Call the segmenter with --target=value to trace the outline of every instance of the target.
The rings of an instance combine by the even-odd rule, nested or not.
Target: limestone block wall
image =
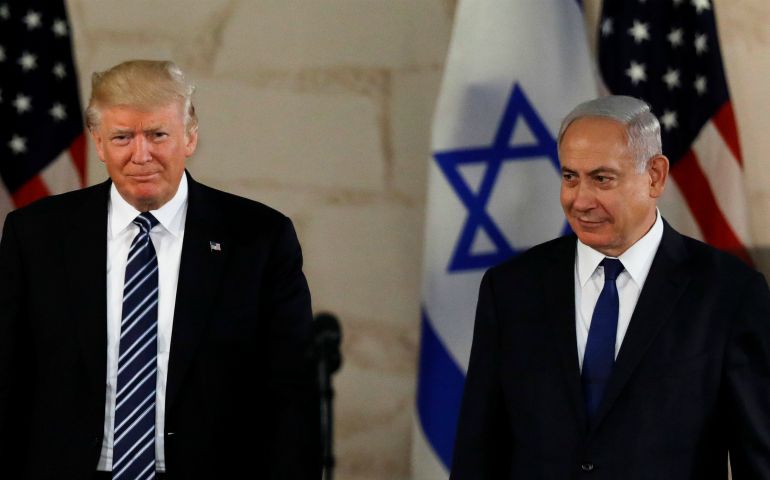
[[[174,59],[197,83],[196,103],[200,121],[200,147],[188,166],[196,180],[269,204],[293,218],[303,247],[315,311],[334,311],[343,322],[345,367],[335,379],[337,391],[336,445],[340,480],[379,480],[408,479],[418,331],[424,204],[431,121],[457,0],[68,0],[83,97],[88,98],[90,73],[132,58]],[[753,234],[764,245],[770,245],[770,173],[763,155],[770,150],[767,113],[770,107],[770,5],[764,0],[717,0],[723,47],[740,126],[753,209]],[[101,182],[107,175],[90,147],[89,183]],[[599,0],[586,1],[590,25],[595,25]]]

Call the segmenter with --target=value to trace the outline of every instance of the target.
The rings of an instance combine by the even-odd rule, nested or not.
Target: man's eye
[[[122,144],[120,145],[125,144],[128,142],[129,138],[127,135],[116,135],[111,138],[111,139],[113,143]]]
[[[595,180],[598,182],[596,183],[604,184],[609,183],[612,179],[611,177],[600,175],[599,175],[595,177]]]
[[[163,132],[154,132],[153,134],[153,138],[157,140],[166,138],[168,135],[167,133]]]
[[[569,182],[573,180],[574,180],[575,176],[574,174],[570,173],[563,173],[562,176],[564,181]]]

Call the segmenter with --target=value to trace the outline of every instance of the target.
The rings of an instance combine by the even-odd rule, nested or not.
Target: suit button
[[[587,462],[580,465],[581,470],[585,472],[589,472],[593,471],[595,467],[593,463]]]

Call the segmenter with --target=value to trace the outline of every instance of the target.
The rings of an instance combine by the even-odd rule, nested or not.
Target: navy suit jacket
[[[171,342],[166,393],[165,454],[168,474],[174,479],[221,478],[318,478],[320,474],[319,406],[312,366],[307,360],[312,318],[309,290],[303,273],[300,247],[290,220],[267,206],[203,186],[189,177],[189,194]],[[0,468],[14,479],[90,479],[96,467],[103,438],[106,378],[106,243],[109,182],[40,201],[7,215],[0,250]],[[221,244],[220,251],[211,249],[211,241]]]
[[[691,480],[726,479],[729,449],[734,480],[770,479],[770,295],[764,278],[735,258],[677,233],[665,223],[663,237],[638,301],[595,420],[588,422],[581,389],[575,328],[574,276],[576,237],[572,235],[546,243],[486,272],[480,290],[472,350],[464,393],[450,479],[504,479]]]

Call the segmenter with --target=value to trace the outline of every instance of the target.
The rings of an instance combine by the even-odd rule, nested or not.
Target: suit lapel
[[[65,261],[65,275],[64,284],[69,290],[69,298],[73,300],[71,308],[75,323],[78,340],[85,363],[92,392],[102,398],[105,393],[107,350],[107,307],[106,303],[107,263],[107,222],[110,181],[94,187],[91,194],[77,211],[69,212],[66,223],[68,227],[61,242],[62,254]]]
[[[638,365],[657,334],[670,317],[673,309],[690,279],[682,265],[686,255],[681,236],[664,221],[664,234],[632,316],[629,327],[623,342],[593,425],[593,430],[599,425],[610,409]]]
[[[565,383],[568,391],[568,395],[575,410],[575,416],[581,431],[585,428],[586,420],[586,414],[581,391],[580,374],[578,359],[575,319],[574,277],[576,237],[572,235],[559,244],[552,260],[550,270],[545,273],[545,281],[552,283],[545,288],[546,294],[547,321],[551,322],[555,337],[555,348],[560,353]]]
[[[208,321],[215,294],[219,289],[223,269],[230,247],[229,238],[220,220],[221,213],[214,210],[208,201],[204,188],[188,175],[189,188],[188,205],[177,290],[171,342],[166,397],[167,408],[175,402],[181,385],[192,361],[198,344]],[[219,251],[212,248],[211,242],[219,243]]]

